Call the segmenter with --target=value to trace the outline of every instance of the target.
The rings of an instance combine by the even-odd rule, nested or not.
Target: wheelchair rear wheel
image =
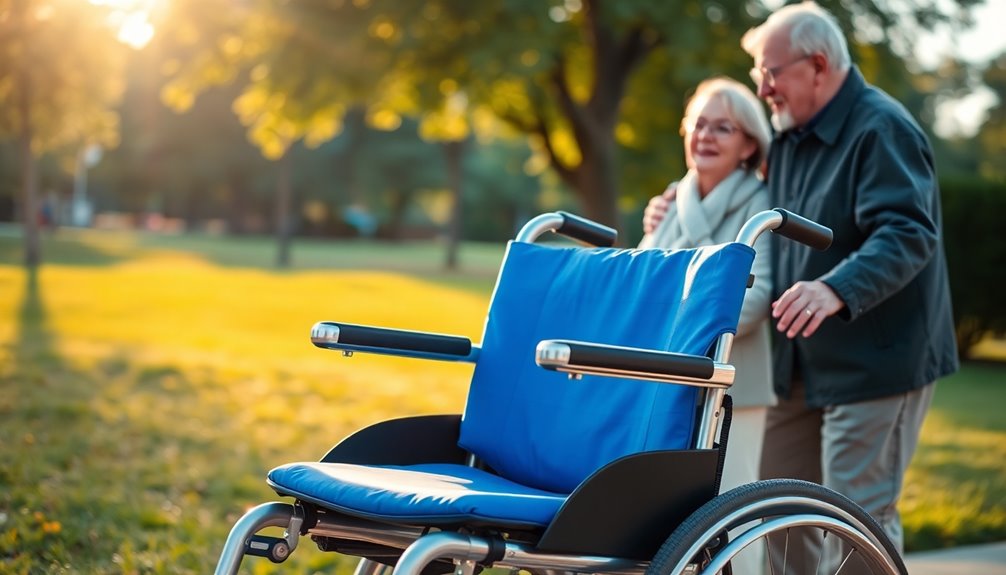
[[[757,482],[739,487],[718,496],[697,510],[670,535],[651,562],[646,575],[678,575],[684,573],[730,573],[731,562],[747,545],[761,545],[770,540],[774,543],[768,554],[771,564],[763,572],[775,575],[824,575],[870,573],[877,575],[908,575],[902,558],[879,524],[865,511],[846,497],[817,484],[797,480],[781,479]],[[811,557],[796,552],[798,537],[822,539],[826,545],[817,547]],[[734,565],[733,575],[747,575]]]

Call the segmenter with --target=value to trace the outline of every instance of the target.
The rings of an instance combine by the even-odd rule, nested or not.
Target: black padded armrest
[[[693,385],[703,387],[727,387],[732,384],[734,368],[730,365],[718,364],[707,357],[644,349],[566,340],[544,340],[538,344],[536,351],[536,363],[546,369],[574,374],[600,375]]]
[[[333,322],[318,322],[311,329],[311,339],[315,346],[326,349],[333,349],[349,352],[357,351],[429,359],[452,360],[456,361],[473,360],[479,349],[466,337]]]

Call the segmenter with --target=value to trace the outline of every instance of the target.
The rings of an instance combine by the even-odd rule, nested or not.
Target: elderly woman
[[[687,105],[682,125],[688,173],[653,202],[647,212],[653,212],[655,202],[663,217],[640,243],[640,248],[680,249],[733,241],[742,225],[753,215],[769,208],[769,200],[760,172],[770,144],[770,129],[761,104],[747,87],[729,78],[714,78],[701,83]],[[756,280],[746,294],[730,360],[737,370],[735,383],[729,392],[733,399],[734,410],[722,484],[723,491],[757,480],[768,405],[774,404],[768,319],[770,303],[771,272],[768,238],[763,236],[756,245],[757,254],[752,271]],[[753,549],[734,569],[735,574],[761,572],[761,549]]]

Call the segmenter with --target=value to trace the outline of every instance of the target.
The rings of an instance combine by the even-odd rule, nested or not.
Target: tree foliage
[[[26,96],[31,106],[29,118],[33,135],[32,147],[36,153],[51,150],[64,145],[77,145],[86,142],[115,146],[118,136],[118,121],[114,108],[120,98],[124,84],[122,73],[124,51],[108,19],[107,9],[79,0],[0,0],[0,135],[18,135],[22,127],[18,99]]]
[[[987,66],[983,73],[983,81],[996,95],[998,102],[989,112],[979,134],[980,154],[980,174],[985,177],[1000,182],[1006,182],[1006,165],[1002,162],[1006,155],[1006,51],[991,62]]]
[[[527,136],[540,159],[528,163],[530,169],[552,169],[576,195],[586,216],[617,225],[620,212],[637,205],[683,171],[678,127],[685,99],[697,82],[714,73],[744,78],[751,61],[739,48],[740,36],[768,14],[757,1],[662,0],[514,0],[401,2],[397,0],[249,0],[239,16],[206,16],[203,8],[194,27],[221,39],[180,65],[168,99],[183,103],[204,84],[238,79],[245,87],[234,107],[267,157],[279,157],[291,143],[303,138],[309,145],[334,136],[341,129],[342,117],[353,105],[366,104],[370,125],[391,129],[401,124],[402,115],[418,115],[424,136],[450,142],[482,129],[500,131],[487,117],[504,121],[515,133]],[[961,11],[946,10],[935,0],[916,1],[900,11],[869,1],[822,0],[836,15],[854,42],[855,55],[866,76],[921,109],[922,101],[900,54],[909,53],[915,31],[950,21],[977,0],[956,0]],[[179,1],[179,13],[188,13],[194,0]],[[183,25],[184,37],[199,37]]]
[[[949,179],[941,182],[944,220],[943,224],[959,353],[966,358],[974,346],[987,335],[1006,335],[1006,302],[998,290],[998,286],[1006,284],[1006,244],[1001,239],[1002,215],[1006,213],[1006,185],[1002,182],[981,181],[973,176],[965,179]]]
[[[10,136],[19,142],[21,161],[22,198],[20,207],[25,225],[26,265],[38,265],[40,257],[36,221],[37,190],[36,155],[65,145],[76,150],[88,144],[116,145],[118,136],[118,121],[113,109],[122,91],[123,80],[121,74],[122,50],[103,8],[77,0],[0,0],[0,136]]]

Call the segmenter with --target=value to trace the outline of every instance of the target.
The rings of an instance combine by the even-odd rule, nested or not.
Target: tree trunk
[[[279,161],[278,170],[278,178],[276,202],[276,231],[278,248],[276,266],[280,268],[286,268],[290,266],[290,248],[292,232],[292,224],[290,215],[292,200],[292,183],[291,178],[292,150],[289,149]]]
[[[447,167],[448,181],[452,197],[452,206],[451,213],[447,228],[447,238],[445,267],[449,270],[456,270],[458,266],[458,254],[462,231],[463,203],[463,165],[465,140],[452,140],[443,143]]]
[[[584,160],[576,170],[576,185],[574,189],[584,211],[583,216],[595,221],[612,227],[618,230],[622,228],[618,208],[617,162],[614,138],[610,137],[605,141],[593,141],[585,146],[581,142],[581,148],[589,151],[583,155]]]
[[[227,183],[229,194],[229,204],[227,208],[228,232],[239,235],[247,233],[246,224],[249,211],[248,192],[248,179],[244,172],[232,167],[227,174]]]
[[[30,269],[34,269],[41,263],[41,256],[38,221],[37,180],[37,164],[32,150],[33,130],[31,119],[31,76],[26,64],[22,64],[20,72],[20,86],[18,103],[20,123],[19,140],[22,180],[22,214],[24,225],[25,266]]]
[[[584,39],[591,52],[594,79],[592,92],[586,103],[582,104],[575,99],[569,84],[565,61],[559,58],[552,73],[552,83],[556,90],[558,107],[568,121],[581,153],[581,163],[574,167],[561,164],[551,144],[544,117],[540,114],[536,129],[545,141],[553,165],[567,184],[574,189],[582,205],[586,217],[620,230],[620,214],[618,208],[617,149],[615,131],[620,107],[631,73],[656,44],[657,38],[648,38],[644,26],[636,26],[619,36],[601,16],[600,0],[585,0],[583,4],[584,12]]]
[[[405,217],[409,202],[411,198],[411,193],[403,190],[390,190],[390,211],[388,229],[388,237],[394,241],[399,242],[405,240]]]

